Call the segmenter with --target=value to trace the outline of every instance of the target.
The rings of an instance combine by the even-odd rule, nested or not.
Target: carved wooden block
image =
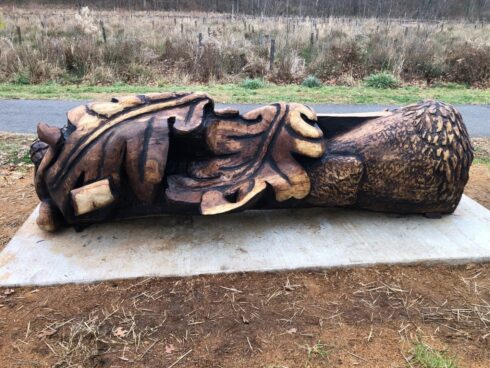
[[[69,111],[67,125],[60,130],[43,123],[38,124],[38,140],[31,146],[31,157],[36,166],[35,185],[37,193],[42,202],[38,222],[41,228],[51,231],[61,226],[72,225],[79,229],[91,223],[114,219],[163,214],[196,214],[211,215],[245,210],[318,206],[337,206],[403,213],[442,214],[454,211],[462,195],[473,156],[471,144],[460,114],[451,106],[439,102],[431,101],[379,113],[316,115],[312,109],[304,105],[279,103],[265,106],[242,115],[233,109],[215,110],[212,98],[200,93],[154,93],[144,95],[115,98],[110,102],[95,102]]]

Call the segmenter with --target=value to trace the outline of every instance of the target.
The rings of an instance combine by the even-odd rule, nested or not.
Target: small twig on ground
[[[253,352],[253,348],[250,341],[249,337],[246,337],[249,347],[251,351],[252,352]]]
[[[143,352],[143,353],[140,357],[140,359],[143,358],[144,355],[152,348],[153,348],[154,345],[160,341],[160,339],[159,339],[155,341]]]
[[[343,350],[350,355],[359,359],[365,362],[368,362],[368,360],[359,356],[359,355],[353,353],[347,350]]]
[[[30,329],[30,322],[29,320],[27,327],[25,338],[27,339],[29,335]]]
[[[220,288],[236,293],[234,292],[238,293],[242,293],[242,291],[235,288],[230,288],[222,286],[219,286]]]
[[[171,368],[175,366],[178,363],[185,357],[192,352],[192,349],[191,349],[185,353],[181,356],[173,363],[168,367],[166,368]]]
[[[400,349],[400,353],[404,359],[411,368],[413,368],[413,366],[410,361],[410,359],[405,356],[401,350]]]

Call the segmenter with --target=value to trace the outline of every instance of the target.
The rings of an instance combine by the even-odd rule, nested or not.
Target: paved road
[[[46,100],[0,100],[0,131],[4,131],[24,133],[35,133],[37,122],[43,121],[51,125],[62,126],[66,123],[65,113],[70,109],[87,101],[68,101]],[[457,107],[462,114],[468,128],[469,132],[472,137],[490,137],[490,105],[457,105]],[[339,113],[350,112],[361,112],[378,111],[394,106],[378,105],[310,105],[319,113],[335,112]],[[242,105],[227,105],[217,104],[218,108],[229,106],[237,108],[242,112],[250,110],[261,105],[244,104]]]

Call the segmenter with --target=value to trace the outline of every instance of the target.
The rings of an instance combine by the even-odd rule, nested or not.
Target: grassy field
[[[106,98],[116,94],[127,94],[158,91],[200,91],[208,93],[218,102],[225,103],[268,103],[278,101],[292,101],[302,103],[360,104],[406,104],[415,102],[425,99],[437,99],[454,104],[490,104],[490,89],[483,89],[465,88],[461,86],[453,86],[424,88],[411,86],[394,89],[381,89],[366,87],[324,86],[317,88],[310,88],[297,85],[283,85],[265,84],[263,88],[253,89],[244,88],[241,84],[217,84],[203,85],[195,84],[185,85],[167,84],[159,86],[135,85],[118,84],[109,86],[71,85],[51,84],[34,85],[0,84],[0,98],[7,99],[81,99]]]
[[[137,85],[173,83],[237,83],[246,78],[261,78],[279,84],[300,83],[311,74],[328,85],[355,86],[374,73],[388,72],[404,84],[423,83],[432,85],[442,81],[485,87],[490,86],[490,24],[460,20],[429,22],[407,19],[344,18],[333,17],[323,18],[240,16],[228,14],[150,11],[107,10],[30,6],[0,6],[0,82],[12,82],[36,84],[54,81],[61,83],[84,83],[96,85],[110,85],[120,82]]]
[[[89,99],[121,94],[157,91],[204,91],[213,96],[217,102],[266,103],[280,100],[308,103],[405,104],[425,99],[438,99],[455,104],[490,104],[490,24],[474,23],[462,20],[427,22],[406,19],[266,17],[237,16],[232,14],[81,9],[34,6],[0,7],[0,98],[41,99]],[[369,88],[379,85],[392,88]],[[248,86],[244,81],[253,81]]]

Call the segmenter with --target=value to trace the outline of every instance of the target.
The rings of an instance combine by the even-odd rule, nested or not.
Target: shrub
[[[345,74],[340,75],[337,80],[337,85],[346,86],[352,87],[359,86],[359,82],[352,74],[348,73],[343,73]]]
[[[310,88],[318,88],[322,86],[322,84],[320,80],[316,77],[312,75],[310,75],[302,81],[302,86]]]
[[[425,80],[428,85],[444,77],[446,65],[444,63],[443,56],[445,52],[442,44],[433,40],[426,42],[419,42],[411,41],[405,51],[405,55],[402,63],[400,72],[405,80]]]
[[[242,72],[244,73],[246,77],[252,78],[256,78],[267,74],[268,66],[267,62],[261,56],[254,52],[250,52],[250,53],[246,55],[246,65],[242,68]]]
[[[423,73],[423,77],[424,77],[427,83],[427,85],[430,85],[434,79],[438,79],[444,76],[445,71],[444,67],[441,63],[433,62],[427,61],[429,62],[421,62],[421,68]]]
[[[391,74],[387,73],[374,73],[365,78],[364,82],[366,86],[376,88],[384,88],[382,89],[391,88],[397,88],[400,84],[397,78]]]
[[[479,84],[485,86],[490,84],[490,46],[484,47],[477,47],[469,45],[458,45],[449,51],[446,61],[447,67],[447,79],[452,82],[474,85]]]
[[[283,50],[277,54],[277,60],[275,65],[268,75],[270,75],[269,80],[270,80],[276,83],[298,83],[304,78],[305,64],[304,59],[292,50]]]
[[[265,83],[263,80],[259,79],[245,79],[242,83],[242,87],[246,89],[257,89],[265,87]]]
[[[318,76],[323,79],[335,79],[346,73],[350,74],[355,78],[362,78],[365,74],[365,61],[359,44],[354,41],[350,41],[340,44],[342,45],[327,44],[324,50],[316,55],[309,64],[307,70],[310,74]]]
[[[97,66],[90,72],[86,74],[84,80],[90,84],[95,85],[112,85],[116,81],[116,77],[115,77],[112,69],[108,67],[102,66]]]
[[[30,78],[25,72],[20,72],[15,75],[14,82],[16,84],[24,85],[28,85],[31,83]]]

